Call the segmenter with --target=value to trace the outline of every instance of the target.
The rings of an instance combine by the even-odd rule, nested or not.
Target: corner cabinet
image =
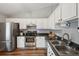
[[[77,9],[76,5],[78,4],[74,3],[63,3],[61,4],[62,6],[62,19],[63,21],[68,20],[72,18],[77,16]]]
[[[46,48],[46,41],[45,36],[37,36],[35,40],[36,40],[36,48]]]
[[[55,56],[55,54],[51,47],[49,43],[47,41],[47,56]]]

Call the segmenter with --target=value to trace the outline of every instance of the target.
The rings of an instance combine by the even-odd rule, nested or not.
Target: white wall
[[[11,22],[20,23],[20,29],[26,29],[26,25],[30,24],[31,23],[38,25],[40,28],[44,28],[42,27],[47,26],[47,18],[6,18],[6,22]]]
[[[6,16],[0,14],[0,22],[5,22],[6,20]]]
[[[63,28],[62,34],[65,33],[69,33],[71,37],[72,41],[78,44],[79,44],[79,33],[77,29],[78,25],[78,21],[73,21],[75,22],[69,22],[71,23],[69,28]],[[66,37],[65,36],[65,38],[66,38]]]

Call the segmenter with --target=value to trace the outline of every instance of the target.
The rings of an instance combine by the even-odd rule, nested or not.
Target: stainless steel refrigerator
[[[12,51],[16,49],[16,40],[17,42],[16,38],[18,34],[19,36],[19,24],[18,23],[14,23],[8,22],[6,23],[0,23],[0,51]]]

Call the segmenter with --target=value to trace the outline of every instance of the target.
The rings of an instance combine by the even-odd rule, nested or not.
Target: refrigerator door
[[[0,41],[0,51],[12,51],[13,50],[12,43],[11,41]]]
[[[14,49],[12,45],[12,43],[9,39],[9,42],[7,39],[5,47],[5,51],[12,51]]]
[[[16,44],[15,41],[16,43],[15,39],[14,30],[13,32],[14,27],[14,23],[6,23],[6,47],[7,51],[12,51],[16,48]]]
[[[15,23],[9,23],[8,21],[7,23],[0,23],[0,50],[3,50],[3,51],[12,51],[15,50],[17,45],[16,45],[16,37],[17,37],[17,34],[16,34],[18,30],[17,30],[18,27],[15,27],[15,26],[17,26],[17,25],[14,26]],[[14,28],[15,27],[15,28]]]
[[[4,51],[5,49],[5,44],[6,46],[5,41],[0,41],[0,51]]]
[[[11,23],[6,23],[6,33],[5,31],[6,35],[6,39],[4,40],[10,40],[11,42],[11,36],[12,36],[11,32],[12,34],[11,27]]]

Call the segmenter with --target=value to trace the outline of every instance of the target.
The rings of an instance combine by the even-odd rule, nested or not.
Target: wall
[[[26,25],[27,25],[31,23],[38,25],[39,28],[45,28],[43,27],[47,26],[47,20],[46,22],[47,18],[6,18],[6,22],[11,22],[20,23],[20,29],[26,29]]]
[[[45,26],[50,27],[51,26],[50,23],[49,17],[48,19],[46,18],[37,18],[33,19],[35,18],[29,19],[25,18],[27,19],[23,18],[7,18],[6,17],[6,22],[19,22],[21,26],[20,28],[22,29],[26,28],[26,25],[30,24],[28,23],[33,23],[41,26],[38,27],[44,28],[42,27]],[[71,37],[72,41],[78,44],[79,44],[79,32],[77,30],[78,25],[78,21],[73,21],[75,22],[70,22],[71,24],[72,25],[68,28],[63,28],[63,29],[59,31],[58,30],[54,30],[50,29],[52,30],[46,29],[48,30],[43,30],[41,31],[45,33],[46,32],[53,31],[57,33],[57,35],[62,37],[63,33],[65,33],[65,32],[70,34],[70,39]],[[5,20],[1,20],[1,21],[5,21]],[[52,15],[51,18],[50,19],[52,19]],[[52,23],[53,23],[53,22],[52,21]],[[65,38],[66,38],[66,37],[65,36]]]
[[[72,41],[78,44],[79,44],[79,33],[77,29],[78,25],[78,20],[72,21],[74,22],[70,21],[70,23],[71,23],[69,28],[65,28],[67,27],[63,28],[62,35],[64,33],[68,33],[69,34]],[[67,38],[67,37],[68,36],[64,37]]]
[[[6,20],[6,16],[0,14],[0,22],[5,22]]]

